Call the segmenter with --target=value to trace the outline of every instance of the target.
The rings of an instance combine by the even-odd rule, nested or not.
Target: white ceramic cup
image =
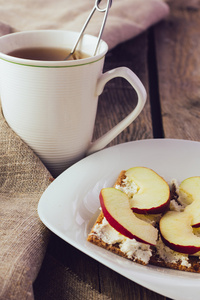
[[[144,86],[138,78],[130,69],[123,67],[117,68],[102,74],[104,59],[109,47],[105,42],[101,41],[97,54],[93,56],[94,50],[96,46],[97,38],[89,35],[85,35],[77,48],[91,57],[78,60],[56,61],[49,61],[29,60],[6,55],[12,51],[21,48],[39,47],[72,48],[78,36],[77,32],[54,30],[38,30],[9,34],[0,38],[0,93],[3,113],[8,124],[35,152],[55,177],[71,165],[85,156],[103,148],[132,122],[142,110],[146,100],[146,92]],[[106,83],[111,79],[119,76],[124,78],[130,83],[137,93],[138,99],[137,105],[127,117],[96,141],[92,142],[98,99]]]

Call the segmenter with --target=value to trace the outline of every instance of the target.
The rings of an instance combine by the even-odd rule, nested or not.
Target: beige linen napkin
[[[1,215],[0,228],[0,299],[33,299],[32,284],[36,277],[40,268],[47,244],[49,232],[40,221],[37,214],[37,205],[41,195],[50,183],[52,178],[50,174],[38,158],[34,154],[9,127],[0,112],[0,211]]]
[[[69,0],[50,0],[46,1],[40,0],[8,0],[10,1],[0,0],[1,14],[0,21],[4,22],[19,30],[50,29],[67,29],[76,31],[80,31],[96,0],[73,1]],[[127,40],[139,34],[153,24],[159,21],[169,13],[168,5],[162,0],[113,0],[111,9],[110,9],[105,30],[103,34],[103,38],[108,44],[110,49],[118,44]],[[96,11],[86,32],[97,36],[98,35],[103,18],[103,14]],[[102,4],[106,4],[106,0],[102,0]]]
[[[1,214],[0,227],[0,299],[4,300],[15,299],[13,300],[34,299],[32,285],[39,271],[45,252],[48,241],[49,233],[48,229],[42,224],[37,215],[37,206],[41,195],[52,181],[51,175],[45,167],[28,146],[24,144],[20,138],[10,129],[0,112],[0,210]],[[10,0],[8,1],[0,0],[1,13],[0,18],[0,35],[8,34],[14,30],[49,29],[63,29],[80,30],[94,3],[93,0],[76,1],[66,0],[50,0],[46,1],[40,0]],[[118,44],[137,35],[153,24],[165,17],[169,11],[168,6],[161,0],[113,0],[113,4],[108,19],[104,34],[104,39],[108,42],[110,49]],[[99,13],[94,16],[93,21],[90,25],[87,32],[98,35],[100,25],[102,21],[102,14]],[[81,294],[83,288],[88,290],[87,294],[98,299],[96,292],[92,292],[90,287],[77,284],[77,293]],[[67,270],[65,274],[67,281],[67,276],[73,278]]]

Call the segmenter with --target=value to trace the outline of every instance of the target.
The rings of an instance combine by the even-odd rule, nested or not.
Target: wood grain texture
[[[148,32],[131,41],[120,45],[109,54],[106,61],[105,70],[106,71],[114,67],[122,66],[126,66],[136,73],[143,83],[148,93],[148,98],[144,109],[138,118],[123,132],[108,146],[139,139],[153,138],[150,101],[149,95],[148,60]],[[136,101],[135,95],[132,91],[132,88],[124,81],[120,79],[115,79],[115,81],[109,83],[105,89],[99,104],[99,118],[97,115],[97,119],[95,135],[99,136],[105,129],[110,128],[120,119],[124,117],[132,108],[132,102],[131,98]],[[154,300],[166,300],[167,298],[157,294],[129,280],[113,271],[101,264],[99,264],[99,286],[100,292],[114,300],[145,300],[149,299]]]
[[[159,82],[159,89],[162,113],[164,133],[166,138],[175,138],[195,140],[200,141],[200,54],[200,41],[199,37],[200,33],[200,10],[187,8],[183,9],[178,8],[171,10],[171,14],[168,20],[155,28],[157,63]]]
[[[137,97],[135,92],[128,82],[122,78],[116,78],[107,83],[103,92],[99,99],[95,130],[94,133],[94,140],[110,129],[131,112],[137,103]],[[108,53],[106,57],[104,72],[119,67],[124,66],[129,68],[140,78],[148,93],[148,83],[147,48],[147,35],[143,34],[137,38],[120,45]],[[149,96],[143,110],[136,120],[110,143],[107,147],[114,145],[140,139],[153,138]]]

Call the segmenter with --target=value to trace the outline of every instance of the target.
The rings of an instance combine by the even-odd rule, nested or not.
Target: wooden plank
[[[129,113],[130,113],[135,106],[137,102],[136,94],[128,82],[121,78],[116,78],[108,83],[99,99],[98,109],[95,129],[94,134],[94,140],[100,136],[115,125]],[[148,75],[146,55],[147,48],[147,38],[145,33],[137,38],[120,45],[108,53],[106,59],[104,72],[119,67],[124,66],[129,68],[140,78],[148,93]],[[140,139],[153,138],[150,107],[149,98],[148,98],[145,106],[142,112],[136,120],[126,129],[107,146],[110,146]]]
[[[200,41],[199,37],[200,31],[200,10],[190,9],[172,8],[170,16],[168,20],[155,27],[156,45],[159,85],[159,89],[161,105],[163,121],[163,125],[165,137],[170,138],[175,138],[195,140],[200,140],[200,55]]]
[[[148,63],[147,59],[148,45],[148,36],[147,32],[142,35],[124,44],[120,45],[109,54],[106,63],[106,70],[115,66],[126,66],[132,69],[136,73],[143,83],[149,95],[148,70]],[[101,264],[99,264],[99,272],[100,292],[114,300],[144,300],[148,299],[155,300],[165,300],[166,298],[145,288],[144,288],[130,280],[129,280],[113,271]],[[128,106],[127,110],[131,110],[130,96],[136,97],[132,93],[128,84],[119,80],[114,84],[111,82],[106,89],[104,93],[110,93],[110,98],[107,106],[104,102],[103,107],[100,107],[101,117],[97,122],[97,126],[100,127],[101,119],[104,119],[103,124],[107,124],[106,127],[109,127],[113,124],[109,124],[109,114],[107,113],[107,109],[114,108],[113,113],[117,117],[113,116],[113,122],[122,117],[123,117],[126,111],[124,104]],[[133,124],[117,137],[111,144],[112,145],[139,139],[153,138],[150,103],[148,95],[148,100],[142,113]],[[123,92],[125,92],[125,96],[121,97],[122,88],[122,84],[124,85]],[[110,105],[110,101],[114,101],[112,106]],[[121,112],[122,116],[118,116]]]
[[[58,237],[52,233],[49,245],[48,244],[47,252],[40,271],[38,276],[34,284],[34,290],[35,300],[52,300],[57,299],[62,300],[66,299],[67,289],[72,289],[70,299],[76,296],[76,292],[75,287],[69,287],[71,277],[77,278],[80,283],[78,290],[80,292],[82,287],[82,291],[84,294],[84,286],[86,282],[91,288],[99,292],[98,262],[89,257],[78,250]],[[82,299],[77,295],[77,299]]]

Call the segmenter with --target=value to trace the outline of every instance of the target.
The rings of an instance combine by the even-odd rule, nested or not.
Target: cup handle
[[[101,93],[102,93],[105,85],[108,81],[116,77],[122,77],[126,79],[132,86],[135,90],[137,94],[138,98],[138,102],[136,106],[132,112],[120,122],[116,125],[110,130],[94,142],[91,142],[91,144],[86,154],[87,155],[91,154],[103,148],[110,142],[127,127],[135,120],[142,110],[145,104],[147,96],[146,91],[141,81],[140,80],[129,68],[125,67],[120,67],[115,69],[114,69],[107,72],[101,75],[102,76],[98,79],[96,92],[98,97]]]

